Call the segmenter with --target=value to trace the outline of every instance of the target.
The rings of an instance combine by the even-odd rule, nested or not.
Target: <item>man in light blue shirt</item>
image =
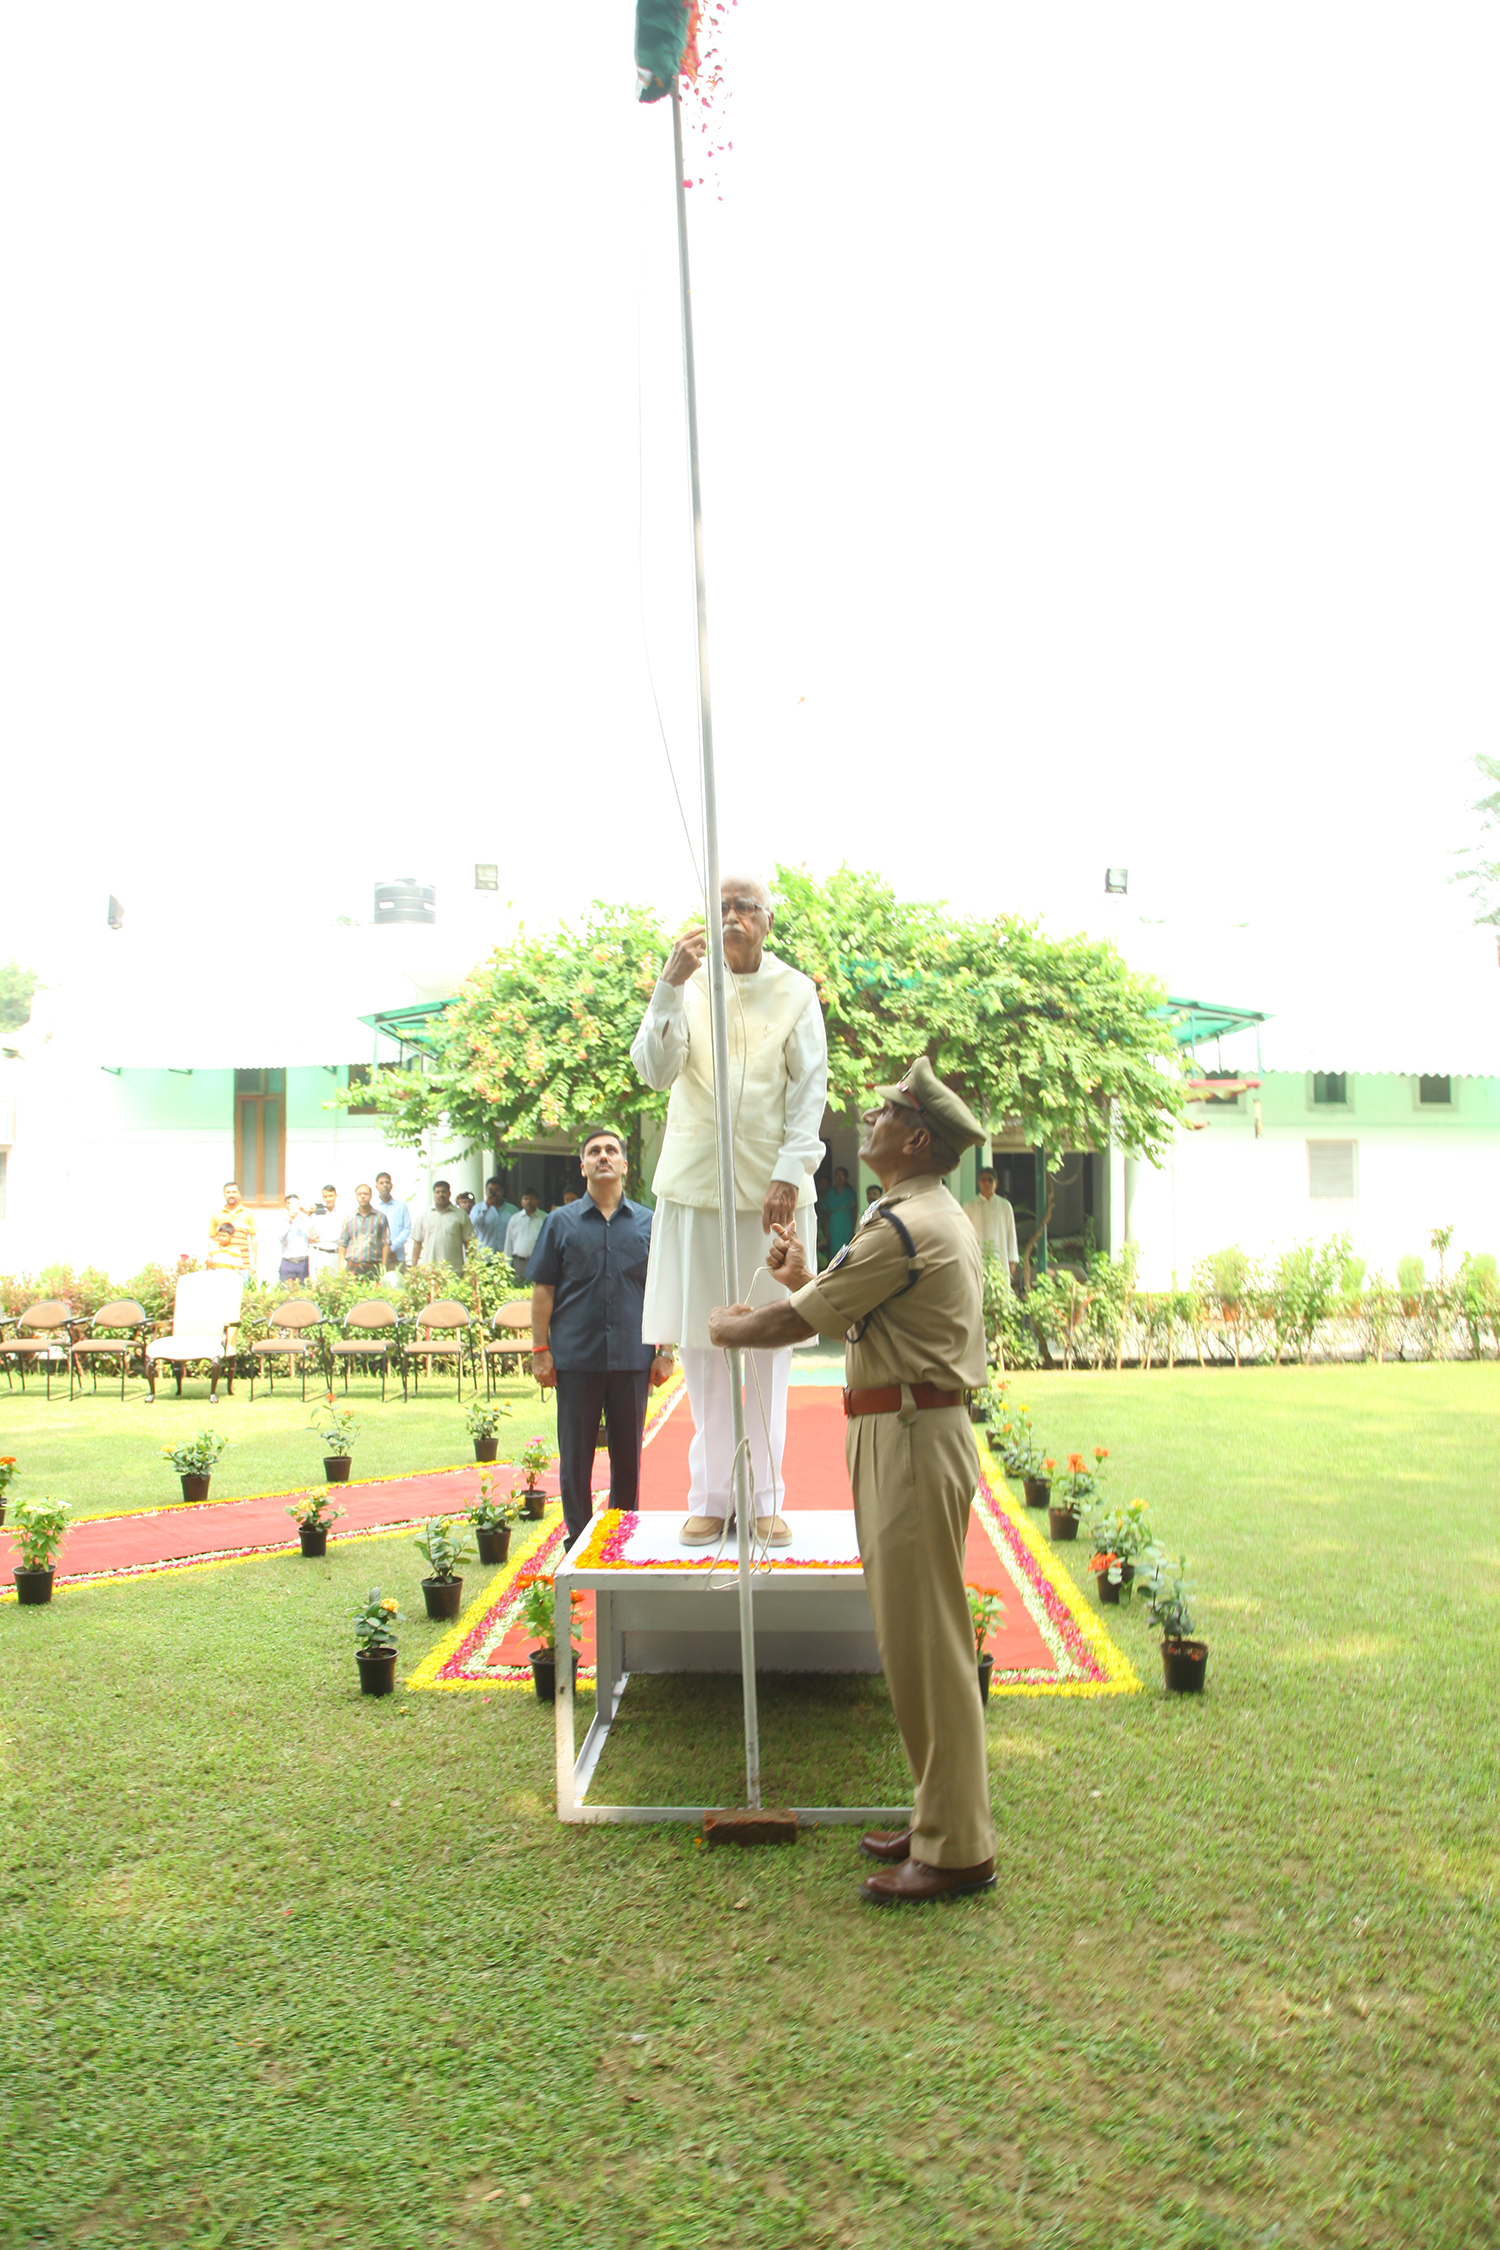
[[[476,1239],[485,1249],[503,1254],[507,1229],[511,1218],[517,1215],[517,1207],[504,1198],[504,1183],[497,1175],[486,1181],[484,1203],[475,1207],[470,1214]]]
[[[374,1208],[386,1219],[388,1230],[387,1261],[389,1265],[398,1267],[406,1265],[408,1247],[412,1233],[412,1223],[408,1205],[403,1201],[394,1198],[392,1178],[388,1172],[382,1171],[376,1176]]]
[[[546,1215],[539,1209],[539,1199],[533,1191],[527,1190],[522,1193],[522,1210],[508,1221],[506,1232],[505,1253],[518,1280],[523,1281],[528,1277],[528,1261],[546,1222]]]

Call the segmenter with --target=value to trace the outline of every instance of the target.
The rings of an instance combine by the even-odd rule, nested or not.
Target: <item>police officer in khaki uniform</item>
[[[866,1210],[853,1240],[814,1278],[792,1228],[776,1228],[768,1265],[792,1293],[785,1306],[720,1308],[709,1321],[714,1344],[765,1349],[820,1333],[846,1336],[846,1447],[864,1575],[892,1704],[915,1779],[912,1829],[865,1836],[860,1849],[883,1864],[861,1887],[874,1904],[915,1901],[992,1887],[995,1867],[984,1732],[964,1574],[965,1544],[979,1467],[964,1394],[985,1381],[981,1254],[974,1230],[942,1181],[984,1131],[963,1101],[919,1058],[898,1087],[877,1089],[880,1106],[865,1113],[861,1157],[882,1181],[882,1196]]]

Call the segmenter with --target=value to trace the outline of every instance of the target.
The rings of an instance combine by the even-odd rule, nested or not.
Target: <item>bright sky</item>
[[[1095,921],[1107,861],[1131,867],[1131,911],[1184,929],[1242,920],[1318,960],[1464,914],[1447,883],[1480,748],[1495,751],[1500,360],[1495,297],[1500,21],[1490,5],[1072,6],[739,0],[725,43],[733,149],[692,208],[714,697],[725,865],[865,863],[910,892]],[[693,879],[669,799],[642,649],[644,612],[670,740],[697,805],[669,111],[634,104],[630,1],[218,6],[52,0],[7,12],[0,50],[5,472],[0,538],[5,850],[0,945],[48,969],[119,893],[131,918],[241,953],[284,900],[315,920],[368,912],[377,874],[436,881],[443,914],[476,935],[513,904],[544,922],[602,893],[686,905]],[[474,900],[473,862],[502,863],[502,901]]]

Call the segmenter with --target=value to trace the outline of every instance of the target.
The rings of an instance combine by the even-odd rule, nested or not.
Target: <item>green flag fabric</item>
[[[696,39],[698,8],[688,0],[637,0],[635,42],[639,101],[650,103],[668,96],[678,75],[686,70],[690,76],[697,70]]]

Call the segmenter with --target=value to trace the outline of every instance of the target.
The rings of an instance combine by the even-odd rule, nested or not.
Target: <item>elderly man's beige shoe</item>
[[[760,1516],[756,1518],[756,1535],[762,1544],[777,1547],[790,1545],[793,1540],[793,1532],[783,1516],[778,1513],[773,1516]]]
[[[711,1516],[694,1515],[687,1518],[679,1533],[679,1542],[686,1546],[717,1545],[725,1528],[722,1520]]]

